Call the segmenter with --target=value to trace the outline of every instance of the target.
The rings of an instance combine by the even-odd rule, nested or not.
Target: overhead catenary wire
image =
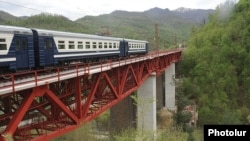
[[[21,5],[13,3],[0,0],[0,2],[5,3],[7,4],[16,6],[24,8],[29,9],[40,12],[45,12],[34,8],[33,8]]]
[[[21,4],[17,4],[15,3],[2,0],[0,0],[0,3],[2,3],[14,6],[19,7],[26,9],[32,10],[40,13],[55,14],[61,15],[57,13],[60,12],[61,11],[56,12],[56,13],[52,13],[44,10],[44,9],[42,10],[35,8],[27,6],[25,6]],[[62,1],[59,2],[64,3],[64,5],[71,6],[71,7],[75,7],[75,9],[79,9],[78,10],[83,12],[83,13],[85,16],[84,12],[85,13],[87,12],[83,10],[85,9],[80,8],[80,7],[67,2],[67,1],[62,0]]]

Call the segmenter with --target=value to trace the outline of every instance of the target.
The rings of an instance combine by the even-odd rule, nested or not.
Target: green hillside
[[[250,66],[249,68],[250,60],[250,0],[240,0],[235,6],[232,0],[222,5],[219,6],[214,14],[210,16],[210,21],[202,27],[195,30],[194,31],[189,41],[188,47],[186,48],[181,62],[180,73],[183,77],[182,94],[178,97],[184,97],[194,99],[197,101],[199,114],[199,125],[208,124],[249,124],[250,110]]]
[[[176,46],[177,44],[186,42],[190,34],[191,28],[193,26],[199,25],[203,19],[207,18],[209,13],[214,12],[211,10],[191,10],[188,12],[171,11],[167,9],[154,8],[143,12],[137,12],[115,11],[109,14],[102,15],[98,16],[86,16],[75,21],[72,21],[65,17],[60,15],[44,14],[35,15],[30,17],[21,18],[17,17],[13,18],[9,13],[9,18],[6,18],[5,13],[0,11],[0,19],[4,19],[0,23],[2,24],[19,26],[28,27],[50,29],[55,30],[75,32],[85,33],[92,34],[103,34],[109,30],[112,36],[127,38],[147,40],[150,42],[150,47],[154,46],[155,24],[158,24],[158,28],[160,47],[163,48],[172,46]]]
[[[60,15],[56,15],[48,14],[42,13],[44,14],[41,14],[25,18],[21,18],[17,20],[7,20],[3,23],[6,25],[22,26],[23,27],[38,28],[47,29],[63,31],[78,32],[84,32],[85,28],[84,26],[73,21],[72,21],[65,17]]]
[[[158,24],[158,30],[160,42],[160,47],[168,47],[174,44],[174,42],[183,42],[187,40],[190,32],[191,27],[196,23],[191,22],[191,20],[186,20],[177,16],[168,10],[161,9],[157,8],[154,8],[144,12],[133,12],[119,11],[115,11],[110,14],[103,15],[97,16],[88,16],[77,20],[76,22],[84,25],[90,29],[97,29],[96,32],[98,33],[105,32],[105,29],[101,28],[108,26],[110,31],[114,37],[115,36],[137,39],[145,39],[149,41],[153,44],[154,42],[155,24]]]

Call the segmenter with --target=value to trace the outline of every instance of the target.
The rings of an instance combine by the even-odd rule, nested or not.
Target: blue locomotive
[[[146,41],[102,36],[86,34],[65,32],[56,31],[39,29],[33,29],[21,27],[9,26],[0,25],[0,71],[14,71],[26,69],[33,69],[42,68],[60,65],[64,64],[68,64],[75,61],[80,62],[105,58],[126,57],[131,55],[144,54],[148,53],[148,42]]]

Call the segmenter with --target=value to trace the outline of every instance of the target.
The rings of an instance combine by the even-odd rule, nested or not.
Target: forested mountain
[[[184,52],[180,67],[180,73],[183,78],[182,87],[182,93],[178,96],[180,103],[186,100],[184,99],[195,99],[198,105],[199,117],[199,125],[208,124],[250,124],[250,66],[249,68],[250,61],[250,0],[241,0],[235,5],[233,1],[228,1],[217,8],[214,14],[209,17],[209,22],[201,27],[194,30],[190,39],[187,47]]]
[[[105,32],[105,28],[103,29],[102,27],[109,27],[109,31],[115,36],[130,38],[139,39],[146,39],[153,43],[154,41],[155,24],[158,24],[160,44],[161,47],[168,47],[171,45],[184,42],[188,39],[192,26],[200,25],[203,21],[203,19],[207,19],[208,15],[214,11],[212,10],[203,10],[208,12],[206,13],[202,13],[198,10],[193,9],[189,11],[184,12],[176,11],[171,11],[168,9],[161,9],[156,7],[143,12],[115,11],[111,13],[98,16],[87,16],[77,20],[76,22],[80,23],[84,25],[90,29],[97,29],[97,33]],[[194,13],[186,14],[191,11],[198,13],[201,13],[199,16],[190,16]]]
[[[214,11],[212,10],[203,10],[204,12],[200,12],[200,10],[190,9],[184,12],[179,10],[171,11],[168,9],[153,8],[146,11],[142,12],[115,11],[111,13],[98,16],[86,16],[75,21],[72,21],[65,17],[60,15],[42,14],[24,18],[15,17],[10,15],[9,18],[6,18],[6,14],[0,11],[0,19],[3,19],[0,24],[14,25],[19,26],[41,28],[57,30],[66,31],[85,33],[94,34],[104,34],[110,32],[112,36],[137,39],[149,40],[152,47],[154,42],[155,24],[158,24],[158,29],[160,45],[162,47],[169,47],[174,44],[181,43],[185,42],[188,38],[192,27],[198,25],[202,24],[204,19],[207,19],[208,15]]]
[[[193,9],[181,7],[182,8],[179,8],[173,11],[175,14],[183,18],[188,20],[192,20],[193,22],[202,23],[207,22],[208,16],[208,15],[214,12],[214,10],[210,9],[205,10],[203,9]],[[205,16],[206,14],[207,16]]]

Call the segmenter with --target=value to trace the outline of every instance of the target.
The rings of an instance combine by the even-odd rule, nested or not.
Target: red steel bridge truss
[[[6,75],[1,75],[0,80],[0,141],[9,140],[21,141],[26,140],[49,140],[64,134],[75,129],[89,121],[94,119],[103,112],[137,90],[137,89],[152,72],[159,74],[165,70],[171,63],[179,60],[181,56],[182,50],[176,49],[177,50],[166,51],[162,51],[154,53],[150,53],[144,56],[127,58],[128,59],[110,61],[96,64],[77,64],[63,67],[53,68],[43,70],[31,71]]]

